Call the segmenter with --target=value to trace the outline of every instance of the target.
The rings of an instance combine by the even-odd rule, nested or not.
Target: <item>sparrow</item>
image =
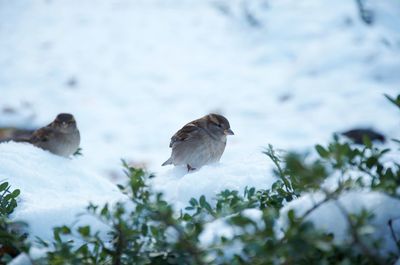
[[[227,139],[227,135],[234,135],[234,132],[230,128],[229,121],[222,115],[212,113],[196,120],[190,122],[184,126],[172,136],[169,147],[172,148],[172,153],[170,158],[161,165],[163,166],[171,164],[176,166],[183,165],[187,167],[188,171],[194,170],[203,166],[204,165],[219,161],[225,149]]]
[[[28,142],[35,146],[48,151],[59,156],[68,157],[73,154],[78,150],[80,142],[80,134],[75,120],[73,115],[66,113],[58,114],[54,121],[50,123],[50,124],[35,131],[27,141]]]

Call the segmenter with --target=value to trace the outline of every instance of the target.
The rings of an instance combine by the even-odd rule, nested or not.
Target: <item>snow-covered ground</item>
[[[119,192],[118,188],[105,178],[92,172],[86,165],[77,159],[67,159],[57,156],[25,143],[1,143],[0,148],[0,182],[6,181],[11,184],[11,189],[20,189],[21,193],[18,207],[13,217],[17,220],[26,222],[29,226],[29,232],[32,237],[39,236],[46,240],[52,237],[52,228],[64,224],[70,225],[76,222],[77,215],[86,213],[85,209],[90,202],[96,205],[103,205],[107,202],[111,203],[126,200],[125,196]],[[88,215],[83,215],[81,219],[81,224],[93,224],[98,229],[101,225]]]
[[[99,201],[115,199],[112,185],[107,188],[106,179],[122,183],[121,157],[132,163],[147,165],[149,170],[156,173],[155,186],[166,193],[166,197],[179,207],[185,205],[189,198],[205,194],[209,197],[226,188],[243,190],[246,185],[267,189],[272,182],[271,165],[261,151],[269,143],[280,149],[309,150],[314,144],[327,142],[332,133],[358,126],[374,127],[391,138],[400,138],[399,113],[383,96],[384,92],[395,96],[400,90],[400,3],[388,0],[369,3],[375,12],[375,23],[370,27],[361,22],[354,1],[296,0],[250,1],[248,6],[261,26],[251,26],[245,18],[242,1],[136,0],[103,0],[89,1],[67,0],[0,0],[0,126],[19,126],[33,128],[49,123],[61,111],[75,114],[81,132],[83,156],[71,161],[41,153],[33,148],[11,144],[1,144],[0,158],[18,161],[28,167],[20,171],[13,168],[3,171],[1,176],[22,189],[22,203],[16,215],[28,219],[34,229],[41,221],[39,217],[47,197],[59,206],[43,218],[56,218],[55,223],[67,220],[90,200]],[[181,170],[159,166],[170,156],[169,141],[171,136],[186,123],[212,111],[223,113],[230,121],[235,136],[230,137],[220,164],[208,166],[185,176]],[[39,186],[27,186],[23,181],[32,176],[40,179],[37,185],[47,183],[47,191],[39,192]],[[69,197],[77,196],[74,189],[80,193],[89,192],[79,203]],[[61,209],[72,209],[69,217],[57,219]],[[40,175],[30,172],[30,168],[40,170]],[[61,183],[55,182],[54,175],[62,179]],[[60,162],[60,169],[52,168]],[[71,184],[75,179],[79,188]],[[32,215],[23,215],[30,210]]]

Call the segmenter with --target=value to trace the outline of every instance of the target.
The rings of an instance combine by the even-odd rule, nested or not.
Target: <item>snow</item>
[[[204,194],[210,200],[223,189],[236,189],[242,192],[245,187],[268,188],[274,181],[271,172],[272,165],[261,151],[270,143],[279,148],[289,150],[310,150],[314,144],[328,142],[332,133],[359,126],[376,128],[391,138],[400,138],[398,127],[399,112],[383,98],[384,93],[394,96],[399,93],[400,77],[400,3],[388,0],[369,2],[375,13],[375,23],[370,27],[361,22],[353,1],[308,0],[304,1],[288,0],[250,1],[248,6],[262,26],[256,27],[250,25],[243,14],[242,1],[134,0],[63,1],[45,0],[0,1],[0,126],[35,128],[49,123],[61,111],[75,114],[81,134],[82,157],[65,160],[27,145],[10,143],[0,145],[0,175],[22,191],[20,206],[14,217],[28,221],[34,234],[47,238],[52,231],[46,229],[58,223],[73,221],[76,213],[81,212],[88,202],[102,203],[122,198],[112,183],[124,182],[120,158],[132,164],[143,164],[157,176],[152,182],[177,209],[185,206],[191,197],[197,198]],[[184,169],[159,166],[170,156],[169,141],[171,136],[186,123],[216,110],[229,118],[235,136],[229,137],[227,147],[220,163],[207,166],[187,175]]]
[[[91,172],[79,158],[69,159],[57,156],[28,144],[10,142],[0,144],[0,180],[9,182],[12,190],[19,188],[21,192],[17,209],[13,215],[13,219],[24,221],[29,225],[28,231],[31,238],[38,236],[45,240],[52,239],[52,228],[65,224],[70,225],[75,223],[78,214],[85,213],[85,209],[90,203],[101,205],[107,202],[112,203],[121,200],[125,200],[125,196],[120,193],[115,185],[105,178],[95,173]],[[84,216],[79,224],[92,224],[97,228],[102,227],[89,216]]]
[[[210,245],[215,242],[219,242],[221,237],[224,237],[228,239],[233,239],[235,235],[242,232],[234,231],[234,227],[226,225],[226,219],[230,217],[229,215],[228,217],[217,219],[213,221],[206,224],[204,229],[200,235],[199,239],[202,245],[206,247]],[[258,209],[245,209],[240,213],[245,217],[250,219],[257,223],[261,230],[266,226],[262,221],[262,211]],[[237,254],[241,249],[241,247],[237,248],[234,248],[233,252],[235,249]],[[254,233],[254,231],[246,231],[250,233]]]
[[[209,200],[213,199],[215,195],[226,189],[233,190],[239,190],[241,194],[246,186],[265,187],[270,187],[275,180],[272,176],[266,173],[266,169],[269,165],[265,155],[260,154],[254,155],[245,160],[240,163],[236,162],[215,164],[209,165],[188,174],[186,167],[178,167],[172,168],[154,178],[152,182],[156,190],[164,192],[166,201],[174,202],[176,210],[178,210],[188,206],[189,199],[194,198],[199,199],[201,195],[205,195]],[[253,168],[249,173],[249,167]]]
[[[210,245],[214,242],[215,242],[219,241],[221,237],[224,237],[228,239],[232,239],[234,236],[234,232],[232,228],[227,226],[226,223],[225,219],[218,219],[205,225],[204,229],[200,235],[199,239],[205,248],[206,247]]]
[[[9,265],[32,265],[32,263],[29,256],[25,253],[22,253],[19,255],[10,262]]]

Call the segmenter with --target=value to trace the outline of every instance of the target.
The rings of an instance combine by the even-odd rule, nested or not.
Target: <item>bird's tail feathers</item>
[[[172,164],[172,157],[171,157],[161,165],[163,166],[167,165]]]
[[[30,139],[22,138],[0,138],[0,143],[12,141],[15,142],[25,142],[29,143],[30,141]]]
[[[15,138],[17,139],[12,139],[12,141],[17,142],[28,142],[29,144],[30,140],[31,139],[25,138]]]

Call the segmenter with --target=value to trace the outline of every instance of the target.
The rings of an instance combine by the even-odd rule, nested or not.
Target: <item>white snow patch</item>
[[[224,237],[228,239],[232,239],[234,235],[234,231],[232,227],[227,226],[226,222],[224,218],[221,218],[209,223],[205,225],[204,230],[200,235],[199,238],[200,242],[206,247],[220,240],[221,237]]]
[[[233,238],[235,234],[235,229],[231,226],[226,225],[226,219],[230,217],[226,217],[224,218],[220,218],[206,224],[204,230],[201,234],[199,239],[201,243],[205,246],[211,245],[214,241],[215,242],[219,241],[222,236],[229,239]],[[262,211],[258,209],[246,209],[241,212],[243,216],[248,218],[258,223],[261,228],[264,224],[260,221],[262,217]]]
[[[32,263],[29,256],[25,253],[22,253],[19,255],[11,261],[8,265],[32,265]]]
[[[29,234],[32,238],[38,236],[44,239],[51,238],[53,227],[65,224],[69,225],[76,221],[76,214],[85,213],[85,207],[91,203],[103,206],[106,202],[113,203],[119,200],[124,200],[125,196],[120,193],[115,185],[105,178],[91,172],[86,167],[83,159],[78,158],[68,159],[54,155],[26,143],[18,143],[11,142],[0,144],[0,180],[10,182],[12,189],[20,189],[22,193],[19,197],[18,206],[12,216],[12,219],[26,221],[29,225]],[[89,223],[94,225],[94,229],[102,227],[92,217],[82,216],[80,224]]]
[[[239,161],[228,163],[223,162],[205,166],[198,170],[188,173],[186,167],[179,167],[171,168],[165,172],[156,176],[153,181],[154,187],[158,190],[163,192],[167,201],[174,202],[176,209],[180,209],[189,205],[188,203],[191,198],[199,199],[200,195],[205,195],[208,201],[213,204],[215,195],[226,189],[233,190],[238,190],[243,195],[245,187],[254,187],[257,189],[268,189],[276,179],[272,175],[268,170],[269,163],[267,156],[260,153],[246,159],[246,157]]]

